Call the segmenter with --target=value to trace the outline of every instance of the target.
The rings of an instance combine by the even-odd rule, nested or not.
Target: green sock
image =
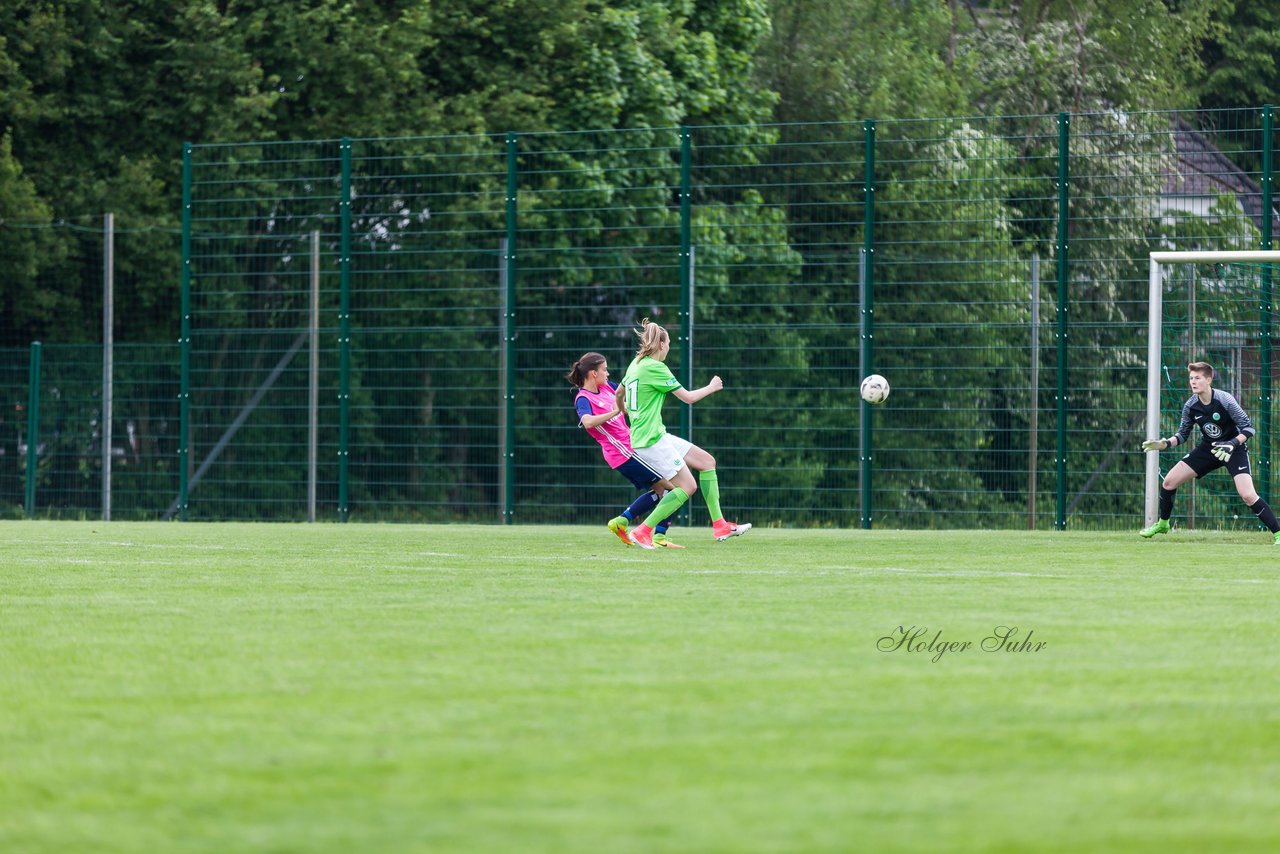
[[[722,515],[719,498],[718,479],[717,472],[713,469],[700,472],[699,481],[701,489],[713,522],[720,520]]]
[[[664,495],[649,516],[644,520],[644,524],[652,528],[679,509],[688,499],[688,495],[683,489],[676,487]]]

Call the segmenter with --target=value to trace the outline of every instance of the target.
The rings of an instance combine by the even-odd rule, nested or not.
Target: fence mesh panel
[[[648,316],[671,331],[671,370],[694,389],[721,375],[726,388],[693,407],[668,401],[665,423],[716,456],[726,512],[759,525],[950,527],[1128,528],[1141,521],[1148,253],[1156,249],[1269,249],[1276,222],[1266,208],[1263,163],[1278,141],[1263,139],[1264,109],[1194,113],[1113,113],[236,144],[190,147],[186,251],[180,229],[121,228],[117,240],[114,511],[147,519],[180,512],[181,400],[189,403],[186,516],[196,519],[303,519],[314,486],[318,518],[601,523],[634,497],[577,423],[564,373],[581,353],[601,351],[619,380],[635,352],[634,328]],[[0,342],[1,496],[8,516],[22,512],[28,345],[46,335],[42,395],[38,513],[92,514],[100,510],[101,472],[93,450],[101,403],[102,229],[91,221],[0,227],[7,295]],[[1257,368],[1271,341],[1244,313],[1262,274],[1236,270],[1171,273],[1167,285],[1173,350],[1165,355],[1170,400],[1182,395],[1184,366],[1193,356],[1220,361],[1255,421],[1262,421]],[[1197,526],[1240,526],[1232,499],[1203,493],[1192,506]],[[856,397],[861,374],[881,372],[894,386],[886,405],[868,409]],[[180,384],[180,295],[184,273],[190,290],[189,388]],[[706,525],[706,507],[695,497],[683,521]]]

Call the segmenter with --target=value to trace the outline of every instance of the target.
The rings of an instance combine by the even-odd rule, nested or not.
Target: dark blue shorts
[[[1211,454],[1211,444],[1202,442],[1182,457],[1182,461],[1192,468],[1198,479],[1219,468],[1226,467],[1232,477],[1242,474],[1251,474],[1251,469],[1247,446],[1240,445],[1225,464]]]
[[[657,474],[637,458],[632,457],[614,469],[633,483],[637,489],[647,490],[657,481],[661,479]]]

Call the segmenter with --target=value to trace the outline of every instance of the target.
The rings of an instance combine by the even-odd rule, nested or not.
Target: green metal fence
[[[40,344],[38,348],[0,348],[0,398],[4,412],[0,424],[4,439],[0,462],[0,513],[11,519],[29,510],[36,516],[59,518],[101,518],[103,507],[102,347],[98,345]],[[177,374],[174,345],[119,344],[115,349],[115,390],[111,471],[112,519],[158,519],[175,494],[177,467]],[[28,420],[34,402],[38,420],[33,448]],[[39,351],[37,379],[31,380],[32,349]],[[34,460],[36,477],[28,478],[28,464]]]
[[[112,218],[97,215],[72,222],[0,226],[0,264],[5,310],[0,330],[0,517],[16,517],[28,512],[41,517],[158,519],[176,494],[178,418],[177,273],[181,259],[179,230]],[[108,292],[112,307],[111,385],[104,384],[105,323]],[[32,375],[33,338],[39,340],[39,373]],[[32,403],[39,418],[31,431]]]
[[[178,384],[165,414],[173,446],[167,493],[148,512],[195,519],[344,519],[598,522],[626,505],[631,487],[608,469],[576,421],[564,372],[583,351],[600,350],[618,378],[634,353],[633,329],[646,315],[670,328],[672,369],[691,388],[720,374],[726,389],[691,408],[669,403],[667,425],[716,455],[728,515],[758,524],[830,526],[1126,528],[1141,521],[1147,312],[1147,254],[1154,249],[1267,248],[1272,237],[1270,108],[1199,114],[1137,113],[952,118],[755,127],[713,127],[187,146],[181,262],[166,381]],[[1194,354],[1221,359],[1256,422],[1271,424],[1269,271],[1235,276],[1231,299],[1257,301],[1252,312],[1223,307],[1247,357],[1170,333],[1168,421],[1176,419],[1184,365]],[[857,380],[874,369],[894,384],[888,404],[874,409],[858,401]],[[1195,525],[1237,525],[1230,502],[1200,503]],[[5,360],[0,380],[17,395],[23,381]],[[686,521],[708,521],[696,498]],[[1270,493],[1269,457],[1258,485]],[[64,504],[92,509],[87,496]]]

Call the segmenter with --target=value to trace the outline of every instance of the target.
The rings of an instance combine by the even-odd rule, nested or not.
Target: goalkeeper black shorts
[[[1227,462],[1219,461],[1212,453],[1212,443],[1205,441],[1200,443],[1194,448],[1182,457],[1182,461],[1188,464],[1199,478],[1219,468],[1226,467],[1232,477],[1242,474],[1251,474],[1251,469],[1247,446],[1243,445],[1237,447]]]

